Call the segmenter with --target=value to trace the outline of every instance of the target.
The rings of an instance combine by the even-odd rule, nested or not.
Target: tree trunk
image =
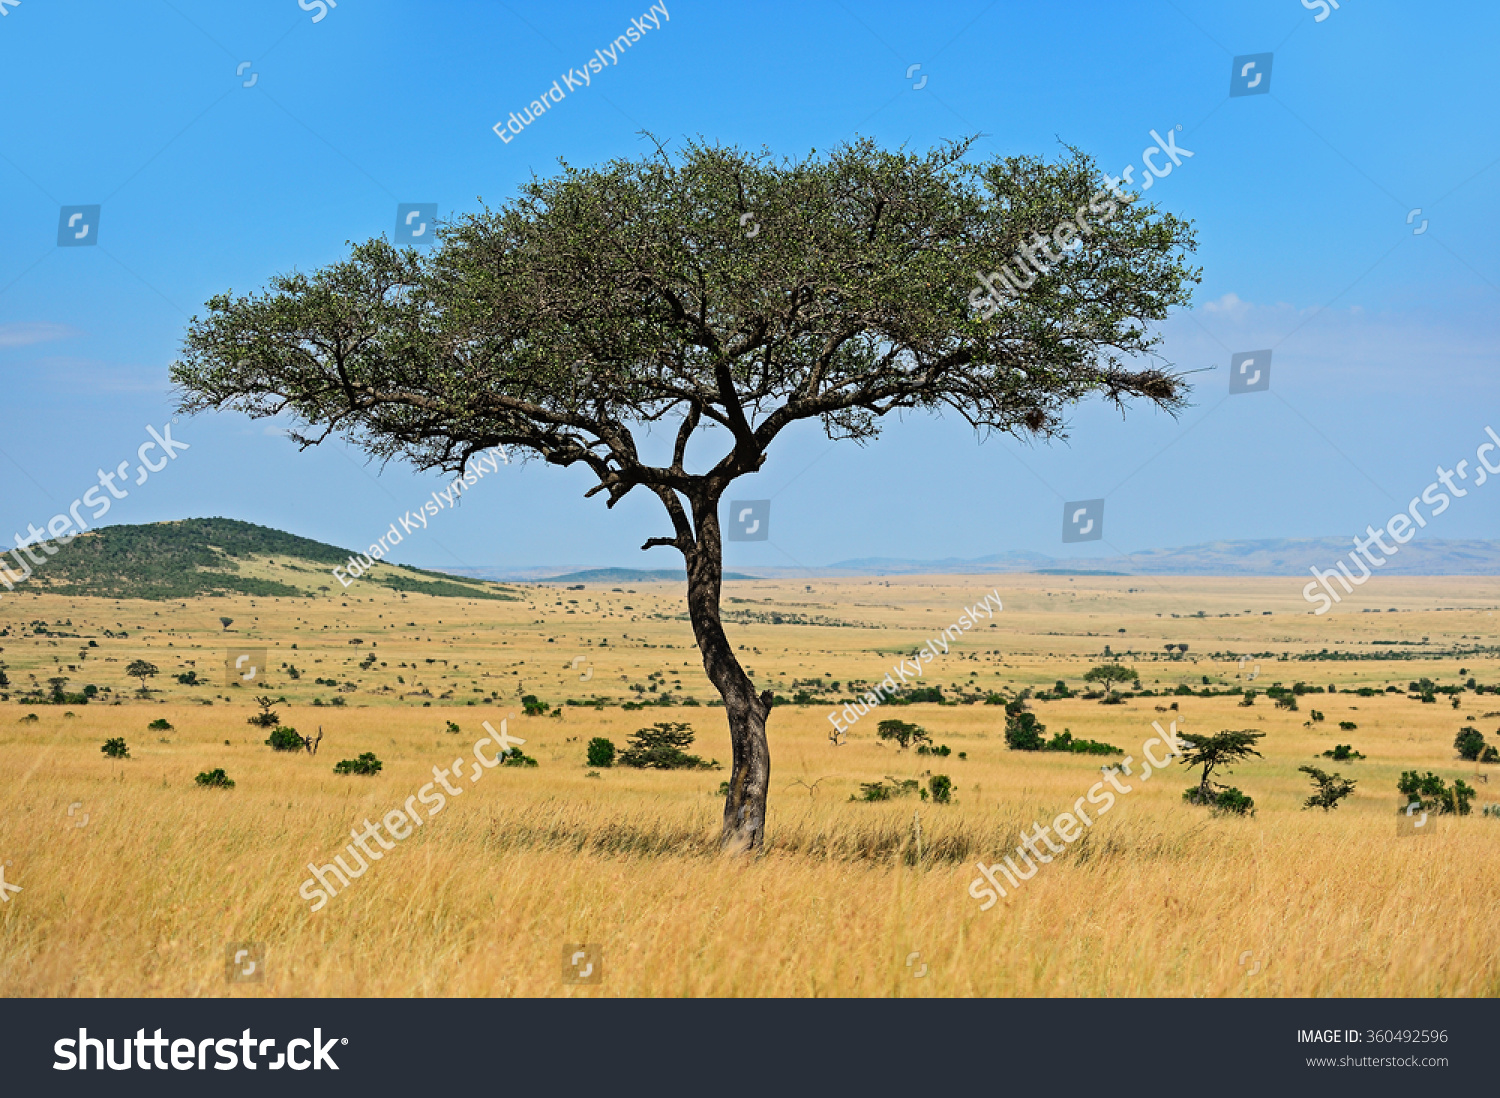
[[[722,547],[715,499],[694,500],[694,517],[697,535],[695,548],[686,554],[688,612],[707,674],[724,699],[731,737],[733,765],[723,819],[721,842],[725,852],[756,853],[763,847],[770,768],[770,759],[765,730],[773,695],[769,690],[759,695],[735,655],[721,624]]]

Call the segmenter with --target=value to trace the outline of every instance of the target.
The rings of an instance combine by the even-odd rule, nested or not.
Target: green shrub
[[[591,767],[612,767],[615,759],[616,749],[612,741],[605,737],[593,737],[587,745],[587,765]]]
[[[1357,725],[1354,721],[1339,721],[1339,727],[1341,731],[1352,731],[1357,729]]]
[[[1341,744],[1336,746],[1331,750],[1323,752],[1321,756],[1337,761],[1350,761],[1364,759],[1364,755],[1353,749],[1351,745]]]
[[[216,788],[234,788],[235,782],[229,778],[221,767],[210,771],[199,773],[195,779],[198,786]]]
[[[916,794],[919,790],[919,782],[915,779],[898,779],[887,775],[886,781],[879,781],[872,783],[861,783],[861,795],[851,795],[850,801],[881,802]]]
[[[877,730],[878,738],[882,740],[892,740],[898,743],[899,747],[903,750],[916,743],[931,743],[931,738],[927,731],[916,724],[896,719],[889,719],[880,721]]]
[[[1303,766],[1298,771],[1308,774],[1315,786],[1313,793],[1304,804],[1304,809],[1320,808],[1327,811],[1337,808],[1340,800],[1352,793],[1357,783],[1353,780],[1343,779],[1339,774],[1328,774],[1315,767]]]
[[[1038,721],[1034,713],[1024,710],[1011,713],[1009,705],[1005,731],[1005,740],[1008,747],[1013,750],[1039,751],[1044,745],[1045,726]]]
[[[371,776],[376,774],[381,770],[383,765],[372,752],[362,753],[356,760],[341,760],[333,769],[336,774],[351,775],[364,775]]]
[[[690,724],[683,722],[659,722],[648,728],[639,729],[631,735],[631,742],[618,754],[619,765],[638,768],[671,769],[718,769],[717,761],[706,762],[699,757],[687,754],[684,749],[692,744],[695,737]]]
[[[1070,731],[1065,729],[1063,733],[1057,735],[1041,746],[1041,750],[1066,752],[1097,755],[1124,754],[1120,749],[1106,743],[1084,739],[1074,739]]]
[[[39,722],[39,717],[34,713],[28,713],[20,719],[20,723],[25,723],[30,724]]]
[[[501,761],[503,766],[524,767],[537,767],[538,763],[535,759],[526,755],[518,748],[514,748],[502,754]]]
[[[173,730],[173,726],[164,718],[159,718],[152,721],[148,726],[148,730],[157,731],[168,731]]]
[[[1476,792],[1460,779],[1455,779],[1453,789],[1449,789],[1443,779],[1429,771],[1425,776],[1419,776],[1416,771],[1404,771],[1398,783],[1398,791],[1407,798],[1400,811],[1405,811],[1407,805],[1415,803],[1420,805],[1423,810],[1443,814],[1469,815],[1471,811],[1470,803]]]
[[[546,714],[550,707],[548,703],[540,701],[535,695],[527,694],[522,699],[524,714],[530,716],[538,716]]]
[[[130,757],[126,741],[122,738],[113,738],[107,740],[99,750],[109,758],[117,759]]]
[[[924,744],[918,746],[916,754],[921,755],[929,755],[933,756],[946,757],[951,754],[951,749],[946,745],[935,745],[930,747]]]
[[[277,751],[298,751],[303,749],[305,745],[304,739],[295,729],[287,727],[277,727],[272,732],[269,738],[263,742]]]
[[[934,775],[929,778],[929,788],[933,802],[943,804],[950,803],[954,787],[949,777],[945,775]]]
[[[1484,736],[1478,729],[1465,725],[1455,737],[1454,746],[1458,753],[1460,758],[1469,761],[1478,761],[1485,746]]]
[[[1199,785],[1184,790],[1183,799],[1191,804],[1209,807],[1213,815],[1230,814],[1243,816],[1255,814],[1253,798],[1243,793],[1235,787],[1216,787],[1205,793]]]

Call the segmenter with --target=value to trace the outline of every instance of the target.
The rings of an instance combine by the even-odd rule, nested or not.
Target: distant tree
[[[1194,803],[1211,804],[1217,800],[1210,776],[1217,767],[1227,772],[1231,766],[1252,755],[1261,756],[1255,746],[1265,733],[1249,730],[1225,730],[1210,736],[1179,732],[1178,740],[1187,746],[1179,760],[1186,767],[1203,766],[1200,782],[1195,790],[1189,790],[1189,794],[1195,794]]]
[[[247,723],[262,728],[274,728],[280,725],[279,714],[272,710],[272,706],[277,702],[268,696],[259,696],[254,699],[262,711],[247,718]]]
[[[880,722],[877,729],[878,739],[898,742],[900,749],[904,750],[917,743],[932,743],[931,737],[926,730],[915,724],[897,719],[887,719]]]
[[[225,631],[228,631],[229,627],[233,624],[234,619],[222,615],[219,619]]]
[[[1353,792],[1357,781],[1342,778],[1339,774],[1328,774],[1315,767],[1309,766],[1301,766],[1298,771],[1308,774],[1315,786],[1313,793],[1304,804],[1304,809],[1321,808],[1326,812],[1338,807],[1340,801]]]
[[[1195,244],[1192,225],[1114,188],[1082,153],[1052,163],[1038,157],[977,158],[970,139],[922,154],[861,140],[792,162],[707,143],[529,179],[505,206],[457,218],[439,229],[435,248],[398,250],[380,239],[357,245],[347,259],[313,272],[278,275],[263,292],[216,295],[190,324],[172,372],[184,411],[224,410],[296,419],[295,441],[308,446],[340,434],[375,456],[458,473],[486,449],[500,445],[559,467],[585,466],[610,508],[638,489],[659,499],[670,529],[642,547],[672,547],[684,556],[688,616],[706,673],[723,698],[734,760],[720,830],[725,848],[753,852],[763,845],[771,758],[765,730],[775,693],[756,689],[725,632],[720,610],[723,568],[721,513],[736,481],[762,470],[778,438],[807,425],[839,440],[868,441],[908,413],[951,409],[979,431],[1060,436],[1069,409],[1096,395],[1120,406],[1137,398],[1174,412],[1187,394],[1186,380],[1158,357],[1155,324],[1188,300],[1198,273],[1183,262]],[[990,297],[974,280],[1029,238],[1047,251],[1018,294],[987,274]],[[640,431],[671,439],[660,464],[649,464]]]
[[[64,701],[64,688],[69,680],[65,677],[51,677],[47,681],[51,689],[53,701],[60,704]]]
[[[1458,753],[1460,758],[1469,761],[1478,761],[1484,750],[1485,744],[1484,736],[1477,728],[1466,726],[1460,730],[1454,741],[1454,746]]]
[[[1136,670],[1117,663],[1108,663],[1092,667],[1083,677],[1084,682],[1102,684],[1105,694],[1105,702],[1113,697],[1112,687],[1114,683],[1134,681],[1137,677]]]
[[[945,775],[934,775],[929,778],[929,787],[931,794],[931,798],[935,803],[944,804],[950,803],[954,787],[950,778]]]
[[[148,692],[147,679],[154,677],[158,674],[158,669],[154,664],[142,659],[138,659],[131,662],[126,669],[126,674],[141,681],[140,693],[145,696]]]
[[[130,757],[126,741],[122,738],[112,738],[105,741],[100,750],[107,758],[117,759]]]
[[[1027,710],[1017,710],[1011,713],[1008,708],[1005,732],[1005,739],[1008,747],[1013,750],[1041,750],[1045,745],[1045,726],[1039,722],[1035,714]]]
[[[587,765],[594,767],[612,767],[615,759],[616,749],[612,741],[605,737],[593,737],[587,745]]]

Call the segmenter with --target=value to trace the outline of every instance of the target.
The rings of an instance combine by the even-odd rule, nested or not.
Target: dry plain
[[[701,756],[728,758],[728,734],[694,649],[678,583],[516,585],[516,602],[432,598],[361,586],[321,599],[221,598],[156,603],[22,594],[0,603],[0,647],[12,698],[0,706],[0,859],[14,891],[0,908],[0,987],[7,996],[666,996],[707,995],[1048,996],[1490,996],[1500,992],[1500,819],[1482,814],[1500,790],[1451,746],[1465,723],[1500,743],[1500,694],[1466,691],[1425,705],[1407,692],[1409,682],[1500,684],[1496,629],[1500,579],[1382,577],[1324,618],[1309,613],[1297,580],[998,575],[726,583],[723,604],[731,637],[758,682],[791,699],[802,682],[823,680],[822,701],[776,707],[769,726],[773,773],[767,849],[759,859],[726,859],[714,851],[726,772],[587,768],[585,742],[602,734],[622,747],[631,731],[661,720],[691,722]],[[1151,689],[1308,684],[1338,691],[1301,696],[1298,712],[1222,696],[1139,697],[1111,707],[1079,697],[1033,703],[1048,731],[1107,741],[1138,757],[1156,719],[1199,733],[1239,727],[1264,731],[1263,753],[1224,779],[1256,798],[1254,818],[1219,818],[1182,803],[1183,767],[1135,784],[1082,840],[986,913],[968,893],[975,866],[1015,847],[1018,830],[1068,809],[1100,776],[1097,756],[1007,751],[1003,708],[983,703],[882,708],[835,746],[827,717],[851,680],[873,681],[993,590],[1005,608],[930,664],[924,680],[974,695],[1080,681],[1108,649]],[[315,914],[298,892],[310,862],[327,863],[357,828],[397,807],[502,718],[538,767],[493,769]],[[1397,835],[1397,777],[1410,768],[1466,780],[1479,791],[1472,816],[1435,818],[1430,832]],[[276,697],[283,724],[323,737],[318,755],[274,753],[247,721],[261,692]],[[950,776],[955,803],[850,801],[863,781]],[[1309,762],[1357,779],[1356,792],[1335,812],[1303,811]],[[918,722],[953,753],[936,759],[879,743],[874,724],[885,715]],[[56,677],[100,688],[90,705],[17,704],[16,693]],[[264,983],[226,984],[225,945],[265,942]],[[602,949],[602,983],[564,985],[560,953],[575,941]],[[247,688],[224,685],[227,648],[265,649],[267,677]],[[369,751],[385,764],[376,777],[336,776],[333,764]],[[146,700],[124,669],[135,658],[159,667]],[[624,711],[620,703],[666,694],[700,703]],[[193,776],[222,766],[235,789],[199,789]],[[1367,758],[1337,765],[1315,755],[1349,742]],[[521,695],[532,693],[563,715],[521,716]],[[129,760],[106,759],[99,746],[113,736],[128,741]],[[191,670],[209,685],[178,683]]]

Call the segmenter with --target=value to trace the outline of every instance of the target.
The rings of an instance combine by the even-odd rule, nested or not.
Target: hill
[[[270,597],[315,597],[336,588],[331,568],[347,563],[352,551],[239,520],[213,518],[105,527],[79,536],[68,546],[51,546],[57,553],[38,566],[24,587],[58,594],[126,599],[168,600],[210,595],[237,594]],[[448,597],[509,600],[517,597],[496,584],[382,562],[359,581],[403,592]]]

